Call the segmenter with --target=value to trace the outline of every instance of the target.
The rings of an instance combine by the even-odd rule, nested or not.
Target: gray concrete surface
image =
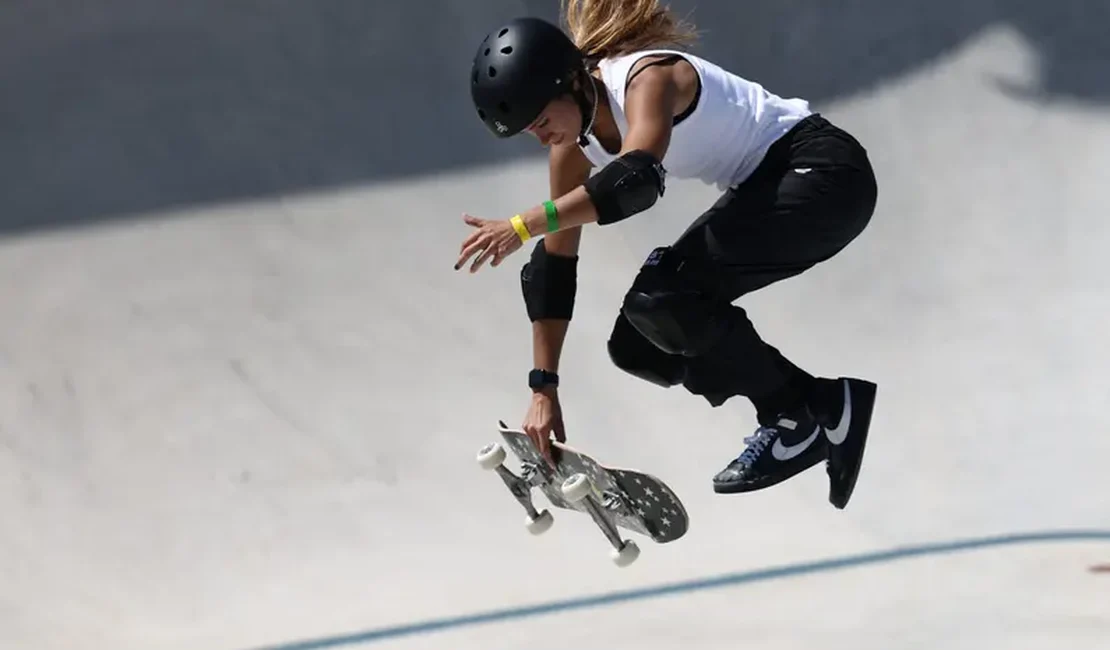
[[[693,521],[688,538],[664,548],[646,543],[639,563],[618,571],[589,520],[564,514],[542,539],[527,536],[516,503],[472,460],[501,417],[516,423],[524,414],[530,346],[513,263],[472,277],[449,270],[465,230],[459,214],[506,215],[546,194],[546,174],[535,144],[491,142],[465,104],[465,69],[475,40],[493,22],[525,10],[552,15],[555,3],[194,2],[8,3],[0,8],[0,287],[5,317],[0,323],[0,648],[226,649],[587,647],[825,649],[1096,649],[1110,639],[1110,581],[1087,567],[1110,561],[1109,374],[1106,194],[1097,187],[1110,163],[1104,2],[881,2],[699,3],[692,17],[706,30],[704,52],[783,93],[803,95],[869,145],[880,175],[880,206],[871,228],[844,254],[807,274],[744,300],[761,332],[814,372],[863,374],[881,385],[872,443],[857,495],[844,513],[828,507],[820,470],[758,495],[713,495],[708,481],[752,429],[751,410],[738,401],[714,410],[687,394],[635,382],[608,365],[603,344],[621,295],[648,249],[678,233],[715,196],[709,188],[676,183],[658,209],[620,227],[590,230],[584,242],[579,307],[565,354],[563,398],[571,440],[611,462],[652,470],[683,494]]]

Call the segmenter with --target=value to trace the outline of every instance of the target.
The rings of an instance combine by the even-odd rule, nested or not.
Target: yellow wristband
[[[531,238],[531,235],[524,223],[522,218],[520,215],[516,215],[509,219],[514,229],[517,233],[521,241],[524,242]]]

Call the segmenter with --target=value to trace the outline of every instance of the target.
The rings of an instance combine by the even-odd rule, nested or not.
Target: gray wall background
[[[533,141],[498,142],[487,136],[470,109],[466,85],[467,66],[476,43],[494,24],[523,12],[556,18],[557,0],[516,2],[502,0],[391,2],[355,0],[193,0],[187,3],[164,0],[16,0],[0,6],[0,234],[93,222],[168,208],[391,179],[542,153]],[[1016,29],[1038,49],[1043,67],[1041,87],[1005,89],[1034,103],[1066,96],[1104,104],[1110,100],[1109,2],[1094,0],[872,0],[744,2],[675,0],[672,9],[692,18],[705,32],[700,52],[782,94],[805,96],[817,104],[855,93],[931,63],[984,28],[1002,23]]]

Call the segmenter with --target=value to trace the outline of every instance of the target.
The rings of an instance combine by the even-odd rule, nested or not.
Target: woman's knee
[[[617,318],[607,343],[608,353],[615,366],[627,373],[663,387],[668,387],[681,384],[686,376],[685,360],[679,356],[667,354],[642,335],[629,321],[622,312]]]
[[[713,290],[714,281],[706,275],[707,271],[698,267],[702,264],[677,252],[672,247],[661,247],[655,249],[645,262],[624,298],[621,313],[642,336],[665,353],[690,357],[699,356],[715,346],[727,329],[727,305],[716,297]]]

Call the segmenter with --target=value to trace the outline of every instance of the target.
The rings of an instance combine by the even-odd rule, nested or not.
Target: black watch
[[[541,389],[548,386],[557,387],[559,382],[559,377],[555,372],[539,369],[534,369],[529,372],[528,379],[528,384],[531,389],[536,390]]]

